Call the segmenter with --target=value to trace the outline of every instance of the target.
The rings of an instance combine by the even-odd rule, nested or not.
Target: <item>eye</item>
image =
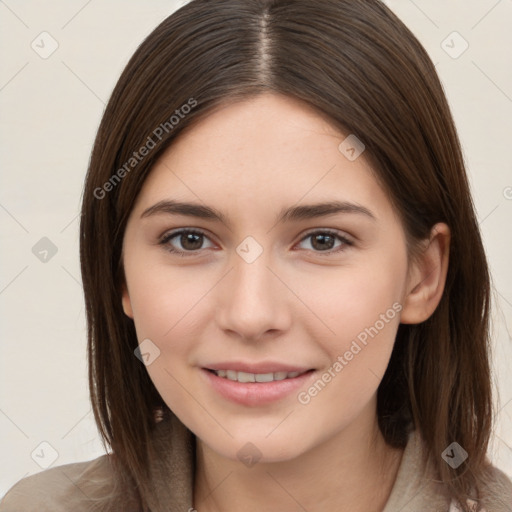
[[[202,231],[194,229],[184,229],[169,233],[163,236],[159,243],[159,244],[164,246],[169,252],[177,254],[181,256],[186,256],[195,254],[204,247],[201,247],[206,236]],[[171,244],[171,240],[177,239],[175,244],[179,243],[182,248],[177,248]]]
[[[321,252],[329,254],[336,253],[345,250],[347,246],[351,246],[354,244],[350,240],[336,231],[328,230],[318,230],[308,233],[301,241],[301,243],[309,239],[311,240],[309,245],[314,252]],[[340,245],[334,246],[336,239],[340,241]]]
[[[188,228],[190,229],[182,229],[164,235],[159,242],[159,245],[165,246],[166,250],[172,253],[182,256],[191,256],[204,249],[203,244],[205,239],[209,240],[205,233],[196,229]],[[319,230],[309,233],[299,242],[302,243],[310,239],[310,248],[306,247],[307,250],[313,250],[313,252],[330,254],[340,252],[353,245],[350,240],[336,231],[328,230]],[[335,244],[337,239],[340,243],[336,246]],[[178,243],[181,247],[177,248]]]

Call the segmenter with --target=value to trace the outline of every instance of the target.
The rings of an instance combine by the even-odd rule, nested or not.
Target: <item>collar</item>
[[[150,461],[151,482],[152,490],[149,506],[152,512],[162,512],[172,510],[193,511],[193,497],[195,462],[195,435],[168,409],[155,426],[152,441],[155,448],[156,457]],[[448,510],[450,502],[445,490],[436,475],[430,460],[425,465],[423,458],[423,443],[420,435],[415,429],[409,433],[409,439],[404,451],[395,482],[383,512],[415,512],[428,504],[436,510]]]

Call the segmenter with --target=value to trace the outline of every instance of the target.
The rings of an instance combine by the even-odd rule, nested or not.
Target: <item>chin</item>
[[[315,444],[313,439],[309,443],[302,435],[300,441],[295,439],[287,432],[283,430],[280,436],[272,434],[268,437],[268,431],[262,432],[240,433],[237,435],[233,433],[233,438],[224,438],[221,443],[220,438],[213,438],[210,436],[195,435],[213,451],[220,456],[232,460],[241,462],[249,467],[257,463],[274,463],[290,461],[298,457],[308,451]]]

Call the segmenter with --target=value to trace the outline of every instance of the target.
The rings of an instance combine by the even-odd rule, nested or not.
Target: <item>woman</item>
[[[108,104],[96,138],[84,190],[81,223],[81,263],[88,322],[89,377],[94,414],[109,454],[88,462],[59,466],[22,480],[7,493],[0,510],[245,511],[259,510],[324,511],[512,510],[512,483],[485,458],[493,420],[488,347],[489,273],[452,117],[433,65],[418,41],[385,5],[375,0],[194,0],[162,22],[140,46],[124,70]]]

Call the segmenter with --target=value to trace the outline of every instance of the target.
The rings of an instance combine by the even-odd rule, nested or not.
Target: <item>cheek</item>
[[[304,287],[321,318],[331,331],[320,337],[316,329],[316,339],[326,355],[325,364],[313,386],[303,390],[299,401],[304,404],[316,402],[314,407],[332,409],[332,403],[342,407],[335,410],[329,421],[340,421],[340,416],[349,417],[370,400],[376,391],[388,365],[400,320],[402,292],[406,271],[407,260],[405,248],[400,252],[390,246],[387,251],[371,254],[351,267],[341,268],[330,272],[329,287],[320,285],[326,281],[311,279]]]
[[[180,269],[173,269],[168,266],[156,264],[150,265],[140,264],[130,275],[127,271],[131,305],[133,310],[134,321],[139,341],[145,338],[168,342],[180,338],[179,333],[190,329],[190,325],[197,316],[197,306],[206,295],[211,287],[209,283],[199,277],[197,271]]]
[[[193,380],[190,358],[199,342],[201,326],[200,320],[204,315],[205,298],[212,285],[205,279],[194,278],[191,273],[183,269],[177,270],[165,265],[147,262],[136,265],[136,258],[126,264],[126,273],[135,327],[140,349],[144,354],[143,343],[150,353],[158,355],[151,358],[151,363],[145,366],[150,378],[166,404],[185,421],[190,421],[190,393],[195,397],[200,393],[190,385]]]
[[[369,328],[376,337],[375,327],[378,331],[378,338],[382,343],[393,344],[394,338],[393,332],[398,327],[406,260],[400,255],[387,257],[382,255],[378,259],[368,258],[367,262],[349,267],[330,269],[329,279],[322,279],[320,275],[310,276],[305,279],[302,287],[304,295],[312,306],[313,312],[326,327],[323,339],[329,340],[324,347],[332,359],[340,353],[346,351],[352,340],[359,338],[364,344]]]
[[[385,280],[378,286],[347,286],[340,302],[338,293],[336,299],[339,305],[329,324],[336,334],[316,339],[317,343],[322,345],[323,351],[326,355],[324,367],[319,370],[317,378],[307,387],[298,391],[297,400],[303,409],[301,417],[318,418],[319,429],[327,436],[347,427],[366,411],[374,398],[390,359],[400,319],[401,306],[394,288],[387,286]],[[334,303],[326,300],[326,305]]]
[[[203,304],[201,300],[212,286],[208,286],[204,279],[193,279],[185,276],[186,272],[171,271],[168,267],[140,265],[130,280],[127,272],[135,327],[139,344],[147,343],[147,339],[151,340],[149,351],[157,354],[146,367],[149,376],[164,401],[187,424],[193,420],[194,416],[202,413],[191,408],[191,396],[199,396],[198,391],[193,387],[192,369],[189,364],[190,356],[201,338],[198,334],[200,329],[197,320]]]

